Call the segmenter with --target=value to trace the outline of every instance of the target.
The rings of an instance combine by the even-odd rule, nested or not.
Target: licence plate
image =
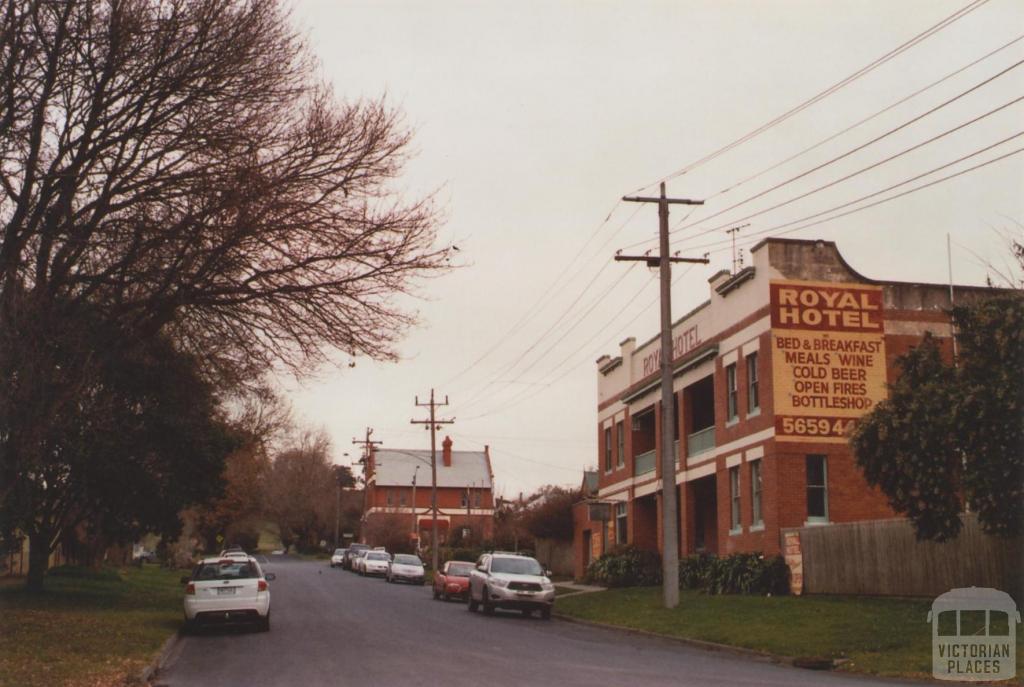
[[[234,595],[236,591],[234,587],[228,587],[226,588],[217,588],[217,595]]]
[[[531,596],[535,594],[535,592],[529,591],[520,591],[519,590],[518,595],[523,596]]]

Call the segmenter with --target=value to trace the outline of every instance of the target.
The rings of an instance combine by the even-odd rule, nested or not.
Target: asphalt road
[[[419,685],[452,687],[615,686],[746,685],[852,687],[907,683],[882,681],[800,669],[611,630],[499,611],[493,618],[468,612],[465,603],[433,601],[429,587],[387,584],[378,578],[365,578],[321,563],[272,556],[266,569],[278,575],[272,584],[272,630],[267,634],[244,629],[211,629],[179,640],[154,684],[175,687],[202,685],[253,687],[288,685],[381,685],[408,687]]]

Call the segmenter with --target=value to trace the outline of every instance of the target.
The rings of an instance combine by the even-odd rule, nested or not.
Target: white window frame
[[[733,363],[725,367],[726,385],[726,424],[733,424],[739,420],[738,409],[737,365]]]
[[[729,468],[730,500],[730,535],[742,532],[741,490],[740,465]]]
[[[604,449],[605,453],[604,458],[604,470],[606,474],[611,472],[613,468],[612,453],[612,426],[604,427]]]
[[[825,524],[829,522],[828,475],[828,466],[827,455],[823,454],[807,454],[805,457],[805,498],[807,502],[807,506],[808,514],[806,524],[810,525],[819,524]],[[813,458],[821,459],[823,484],[819,485],[813,485],[806,483],[807,471],[807,462]],[[824,515],[811,515],[809,511],[810,505],[810,500],[808,497],[812,488],[823,490],[823,497]]]
[[[764,528],[763,513],[763,488],[762,459],[761,458],[749,462],[750,472],[752,512],[751,524],[750,531],[760,530]]]
[[[621,470],[625,465],[625,424],[624,419],[617,422],[615,426],[616,436],[616,447],[617,451],[616,462],[616,468]]]
[[[747,387],[748,417],[761,413],[760,412],[759,377],[758,372],[758,351],[753,351],[746,356],[747,366]]]

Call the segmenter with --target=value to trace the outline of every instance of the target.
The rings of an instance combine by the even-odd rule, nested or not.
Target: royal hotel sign
[[[871,409],[886,396],[886,373],[883,323],[882,288],[874,286],[794,281],[774,281],[770,284],[775,425],[776,437],[781,440],[843,443],[854,420]]]

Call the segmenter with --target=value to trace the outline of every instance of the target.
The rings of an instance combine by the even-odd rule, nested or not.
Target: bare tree
[[[299,374],[323,362],[332,349],[382,359],[395,358],[394,345],[414,318],[397,305],[396,296],[414,290],[416,278],[439,274],[447,264],[448,249],[435,247],[436,217],[429,198],[405,201],[391,187],[405,164],[410,133],[383,100],[340,103],[316,77],[315,62],[291,27],[279,0],[5,0],[0,5],[0,332],[40,331],[39,322],[74,321],[81,310],[100,317],[124,339],[169,340],[223,390],[257,386],[266,369],[281,363]],[[0,359],[25,364],[0,381],[0,498],[3,529],[33,524],[35,515],[54,506],[44,495],[13,503],[10,486],[50,471],[73,483],[77,476],[62,461],[78,449],[60,425],[88,385],[91,351],[76,349],[76,364],[52,359],[51,341],[74,327],[52,327],[34,339],[0,336]],[[20,355],[18,347],[43,351],[42,356]]]
[[[140,334],[169,329],[181,346],[239,380],[280,361],[298,370],[322,361],[326,346],[378,358],[394,357],[393,344],[412,320],[394,304],[394,295],[410,289],[410,278],[442,269],[448,250],[434,248],[436,220],[428,199],[405,203],[388,188],[403,167],[410,134],[383,101],[340,104],[314,76],[313,61],[275,0],[64,0],[5,3],[0,13],[0,228],[0,304],[28,289],[71,304],[90,299]]]

